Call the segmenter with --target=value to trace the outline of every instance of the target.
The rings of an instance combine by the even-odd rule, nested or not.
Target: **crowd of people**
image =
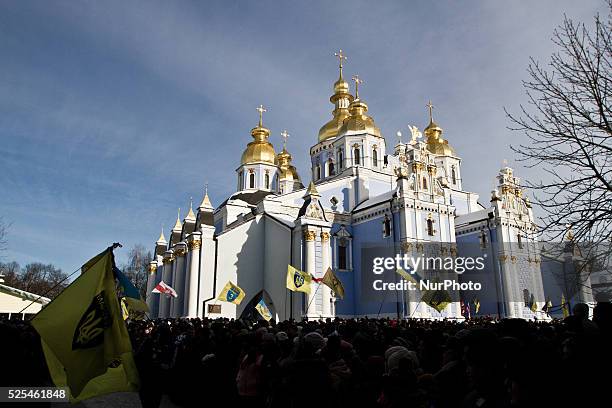
[[[549,322],[512,319],[497,320],[482,318],[460,321],[443,320],[337,319],[274,322],[221,319],[165,319],[130,321],[128,325],[141,381],[140,395],[143,408],[158,407],[164,394],[177,405],[187,407],[211,406],[215,404],[244,407],[383,407],[528,407],[601,406],[607,393],[608,371],[612,357],[612,303],[602,303],[595,307],[592,321],[588,316],[588,306],[577,304],[570,317]],[[49,380],[37,335],[26,322],[0,321],[0,337],[3,341],[3,365],[12,369],[2,371],[2,384],[37,385]]]

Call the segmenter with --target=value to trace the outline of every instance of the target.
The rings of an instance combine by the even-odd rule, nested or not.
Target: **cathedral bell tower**
[[[263,126],[263,114],[267,109],[261,105],[256,109],[259,113],[259,125],[251,130],[251,135],[254,140],[248,144],[242,155],[240,165],[237,170],[238,180],[237,191],[250,191],[252,192],[260,190],[274,192],[278,191],[278,168],[276,162],[276,154],[273,145],[269,142],[270,130]]]
[[[368,105],[359,96],[359,86],[365,82],[355,74],[352,78],[355,83],[355,94],[354,98],[349,92],[349,86],[343,76],[343,62],[348,58],[340,51],[334,55],[339,58],[339,78],[334,85],[334,93],[329,100],[335,105],[332,119],[319,130],[318,143],[310,148],[312,167],[312,179],[317,183],[347,172],[356,172],[356,167],[365,168],[381,172],[384,166],[385,146],[385,141],[381,134],[372,117],[368,115]]]

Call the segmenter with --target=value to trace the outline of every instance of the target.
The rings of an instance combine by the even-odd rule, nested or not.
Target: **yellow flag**
[[[139,379],[133,357],[131,344],[115,288],[115,281],[112,269],[114,265],[113,249],[109,248],[84,265],[80,276],[32,319],[31,323],[40,336],[43,349],[51,377],[57,387],[69,387],[70,401],[79,401],[98,395],[114,392],[138,390]]]
[[[245,296],[245,292],[241,288],[234,284],[229,280],[217,298],[217,300],[233,303],[239,305],[242,301]]]
[[[259,313],[266,321],[270,321],[272,319],[272,315],[268,307],[265,303],[263,298],[262,298],[255,307],[255,308]]]
[[[299,270],[295,268],[290,265],[288,265],[287,277],[286,282],[286,287],[290,290],[295,292],[299,292],[310,293],[311,289],[311,285],[312,277],[309,273]]]
[[[442,289],[440,290],[425,290],[422,296],[421,301],[422,301],[439,312],[445,309],[452,301],[451,294],[447,291]]]
[[[121,298],[120,304],[121,306],[122,316],[124,320],[127,320],[128,316],[129,318],[129,313],[128,308],[126,303],[125,298]]]
[[[418,284],[418,283],[411,273],[409,273],[403,269],[400,268],[396,270],[396,273],[400,275],[404,280]]]
[[[530,310],[535,313],[537,310],[537,303],[533,294],[531,294],[529,304]]]
[[[569,306],[567,302],[563,293],[562,292],[561,300],[561,304],[563,316],[565,318],[569,316],[570,315]]]
[[[329,267],[321,281],[324,284],[330,288],[340,299],[344,298],[345,291],[341,282],[338,278]]]
[[[479,299],[475,298],[474,298],[473,302],[475,307],[475,314],[479,313],[480,307],[481,306],[480,303]]]

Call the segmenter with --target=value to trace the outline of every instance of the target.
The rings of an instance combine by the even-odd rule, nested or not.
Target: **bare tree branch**
[[[511,147],[526,166],[543,169],[546,178],[537,182],[528,182],[526,186],[535,191],[534,203],[544,211],[541,228],[544,236],[552,240],[561,237],[571,228],[574,240],[589,243],[600,250],[603,246],[609,248],[612,237],[612,125],[611,121],[612,73],[612,1],[608,1],[608,14],[606,18],[595,15],[593,27],[588,27],[565,16],[563,23],[555,30],[552,41],[558,48],[545,66],[532,58],[528,70],[529,79],[523,82],[528,101],[527,105],[522,105],[519,114],[506,113],[512,124],[510,129],[523,133],[529,142]]]

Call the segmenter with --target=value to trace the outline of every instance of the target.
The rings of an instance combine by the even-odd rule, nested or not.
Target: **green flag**
[[[43,349],[51,377],[56,386],[69,388],[71,401],[77,401],[112,392],[137,390],[139,379],[132,353],[132,348],[117,296],[113,272],[114,260],[112,249],[109,248],[91,260],[82,267],[82,274],[58,296],[33,318],[31,323],[40,336]]]

